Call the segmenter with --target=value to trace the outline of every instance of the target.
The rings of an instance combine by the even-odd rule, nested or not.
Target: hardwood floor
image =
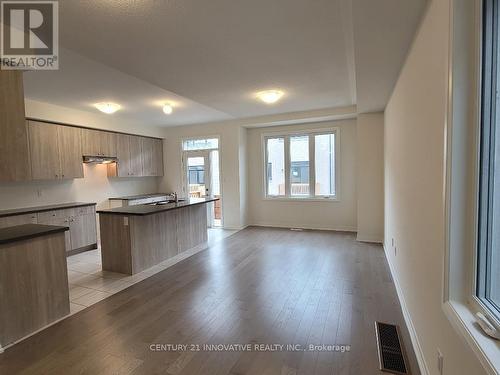
[[[197,374],[343,374],[362,375],[379,374],[374,327],[374,320],[400,323],[413,375],[419,374],[386,260],[381,246],[357,243],[353,234],[318,231],[295,232],[290,230],[252,227],[239,232],[215,244],[209,248],[131,287],[76,314],[7,350],[0,357],[0,374],[167,374],[174,375]],[[299,344],[305,347],[310,344],[351,345],[350,351],[217,351],[163,350],[166,344]]]

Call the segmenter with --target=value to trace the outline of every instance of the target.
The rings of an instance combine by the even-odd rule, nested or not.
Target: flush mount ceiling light
[[[280,100],[283,96],[284,92],[280,90],[268,90],[264,91],[261,91],[256,94],[257,98],[267,104],[273,104]]]
[[[95,107],[100,111],[107,114],[112,114],[117,111],[121,108],[119,104],[108,102],[101,102],[103,103],[99,103],[95,104]]]
[[[173,110],[173,107],[169,104],[164,104],[163,107],[163,112],[168,115],[172,114]]]

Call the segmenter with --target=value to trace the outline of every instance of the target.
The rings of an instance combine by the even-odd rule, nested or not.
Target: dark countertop
[[[182,208],[200,204],[204,204],[216,201],[220,198],[191,198],[184,201],[181,201],[177,203],[169,203],[161,205],[138,205],[114,208],[112,209],[108,209],[98,210],[97,213],[102,214],[132,215],[141,216],[153,214]]]
[[[19,215],[56,210],[61,209],[73,208],[87,206],[93,206],[97,203],[73,202],[68,203],[43,206],[32,207],[28,207],[15,209],[4,210],[0,210],[0,217],[5,217]]]
[[[160,196],[168,196],[171,194],[169,193],[154,193],[150,194],[144,194],[140,195],[128,196],[119,197],[109,198],[109,200],[132,200],[143,199],[152,198]]]
[[[21,241],[38,237],[56,233],[64,232],[70,229],[68,227],[48,225],[32,224],[26,224],[22,225],[4,228],[0,228],[0,245],[6,244],[14,242]]]

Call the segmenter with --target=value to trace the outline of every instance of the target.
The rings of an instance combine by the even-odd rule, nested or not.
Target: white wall
[[[246,176],[241,164],[246,164],[240,154],[240,148],[246,145],[245,129],[229,124],[212,124],[210,125],[200,125],[172,127],[163,130],[164,141],[165,175],[161,182],[160,190],[171,192],[176,190],[181,196],[182,188],[182,178],[183,174],[181,156],[182,158],[181,144],[183,139],[191,137],[220,136],[221,185],[223,199],[222,204],[223,219],[225,228],[241,228],[245,226]]]
[[[63,203],[74,201],[96,202],[101,207],[107,207],[107,201],[109,197],[157,192],[159,185],[159,178],[155,177],[123,178],[107,178],[105,165],[84,165],[84,171],[85,179],[54,181],[44,181],[16,183],[0,183],[0,209],[5,209]],[[154,136],[161,136],[162,129],[134,124],[122,119],[112,116],[91,113],[34,101],[26,100],[26,113],[27,117],[78,125],[93,127],[101,129],[121,131],[136,134]]]
[[[325,229],[355,231],[357,226],[357,207],[356,158],[357,149],[356,128],[356,120],[340,120],[320,123],[248,129],[247,159],[248,175],[248,220],[250,224],[257,225]],[[309,201],[305,202],[291,201],[276,201],[264,199],[264,185],[263,181],[264,169],[262,138],[262,133],[286,131],[325,128],[328,127],[340,127],[340,199],[336,202],[321,202]]]
[[[431,374],[438,374],[436,363],[437,349],[441,350],[444,356],[444,375],[478,375],[486,373],[471,350],[454,330],[442,309],[445,242],[443,185],[444,181],[444,142],[448,80],[447,75],[449,42],[450,0],[432,0],[396,86],[385,113],[385,246],[387,255],[410,325],[423,355],[423,361]],[[395,239],[395,250],[392,246],[392,239]]]
[[[359,114],[357,121],[357,148],[358,152],[357,159],[358,163],[357,174],[358,199],[357,210],[357,216],[358,220],[357,225],[358,230],[357,237],[358,241],[376,242],[383,243],[384,221],[384,113],[370,113],[368,114]]]

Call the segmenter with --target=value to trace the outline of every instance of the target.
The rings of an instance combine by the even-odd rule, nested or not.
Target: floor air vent
[[[375,323],[378,347],[380,370],[396,374],[409,374],[409,370],[407,364],[403,347],[399,337],[399,330],[398,326],[384,323],[377,322]]]

